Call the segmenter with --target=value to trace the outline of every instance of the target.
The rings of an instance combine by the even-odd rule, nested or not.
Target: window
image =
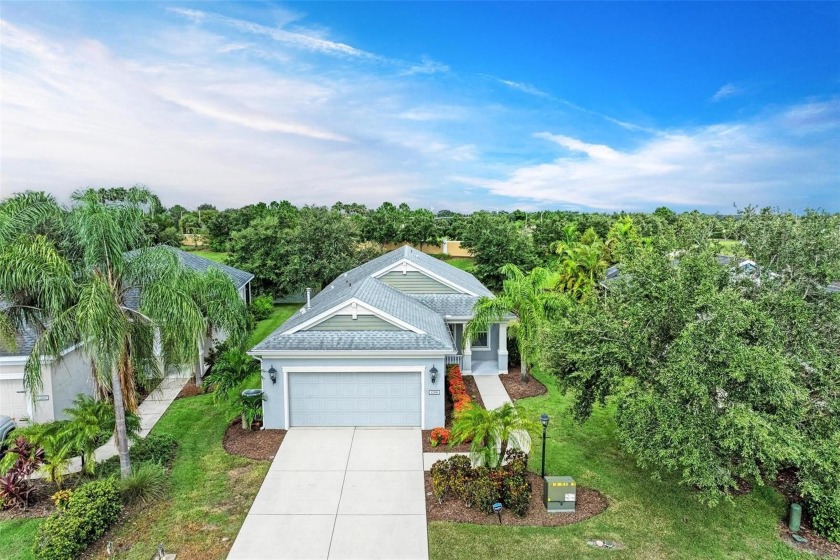
[[[471,347],[473,349],[489,349],[490,344],[488,331],[487,330],[476,333],[472,340]]]

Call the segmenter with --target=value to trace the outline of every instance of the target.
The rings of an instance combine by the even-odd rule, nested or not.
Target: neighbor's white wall
[[[51,372],[52,384],[52,393],[51,397],[53,413],[53,419],[58,420],[68,419],[64,410],[73,406],[73,401],[79,394],[94,395],[94,386],[92,378],[92,370],[89,360],[84,357],[80,349],[76,349],[64,356],[59,362],[52,364]]]

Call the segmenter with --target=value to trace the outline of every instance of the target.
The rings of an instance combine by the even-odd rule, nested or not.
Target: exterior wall
[[[384,244],[383,248],[386,253],[403,246],[408,245],[417,250],[430,255],[437,255],[442,253],[442,246],[434,244],[427,244],[420,246],[408,243],[402,243],[396,244],[394,243]]]
[[[67,420],[64,410],[73,406],[73,401],[79,394],[94,395],[94,388],[90,363],[83,355],[81,351],[77,349],[65,355],[60,362],[52,364],[51,369],[52,392],[50,396],[51,406],[52,411],[54,420]]]
[[[473,347],[471,349],[473,362],[480,361],[497,361],[498,357],[499,327],[498,325],[492,325],[487,335],[490,337],[488,350],[480,350]]]
[[[470,347],[470,354],[465,354],[464,341],[463,335],[465,327],[465,323],[450,323],[454,331],[455,346],[458,354],[462,356],[462,370],[466,373],[470,373],[473,369],[473,365],[479,362],[495,362],[498,368],[498,372],[507,372],[508,368],[507,333],[507,326],[496,324],[492,326],[489,332],[490,340],[490,346],[489,350],[481,350]],[[505,344],[501,345],[501,337],[505,336]]]
[[[388,285],[405,293],[438,294],[456,294],[461,292],[443,284],[432,278],[418,271],[409,271],[405,273],[401,271],[391,271],[378,278],[383,282]]]
[[[263,404],[265,428],[287,429],[285,393],[288,381],[284,377],[283,368],[307,367],[305,368],[322,367],[326,369],[353,367],[363,371],[367,367],[385,368],[392,367],[413,367],[422,368],[422,390],[423,430],[443,426],[445,421],[444,400],[445,391],[444,376],[444,356],[418,356],[414,357],[382,356],[354,357],[352,351],[343,356],[327,357],[265,357],[255,356],[262,360],[262,387],[267,397]],[[433,365],[439,371],[435,385],[431,384],[429,371]],[[273,384],[266,373],[273,366],[277,371],[277,382]],[[439,393],[431,396],[429,391],[436,391]]]
[[[336,315],[306,329],[311,331],[332,330],[350,331],[371,330],[376,330],[397,331],[402,330],[397,326],[374,315],[357,315],[356,320],[349,315]]]
[[[23,391],[23,366],[11,366],[3,365],[0,369],[0,415],[9,416],[17,421],[30,416],[28,402],[28,398]]]
[[[473,257],[472,253],[468,250],[461,247],[461,241],[444,240],[442,247],[442,252],[449,255],[453,257]]]

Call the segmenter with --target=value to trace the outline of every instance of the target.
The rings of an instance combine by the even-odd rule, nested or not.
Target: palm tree
[[[603,276],[607,268],[608,264],[604,257],[605,248],[603,242],[596,240],[588,244],[577,242],[570,245],[560,244],[557,248],[561,257],[560,264],[560,272],[557,285],[561,290],[566,292],[578,299],[582,299],[588,295],[592,289]]]
[[[165,248],[144,248],[143,221],[144,207],[153,196],[147,189],[130,188],[124,201],[106,202],[94,190],[78,191],[72,195],[73,206],[66,210],[25,193],[0,206],[0,298],[7,300],[0,323],[19,329],[27,325],[40,332],[26,365],[24,383],[32,395],[41,388],[41,363],[45,357],[60,361],[62,352],[76,343],[91,363],[95,382],[111,391],[115,412],[115,433],[123,478],[131,473],[125,411],[137,411],[136,383],[162,377],[161,368],[154,351],[156,337],[161,347],[164,368],[192,364],[210,323],[223,330],[233,339],[245,338],[247,311],[232,282],[218,270],[200,275],[181,266],[176,255]],[[40,231],[49,215],[62,215],[60,240]],[[217,298],[211,305],[206,298]]]
[[[95,469],[94,455],[96,450],[115,428],[115,409],[112,403],[102,400],[98,400],[80,393],[74,401],[74,406],[63,411],[69,418],[68,422],[64,423],[60,435],[64,440],[69,442],[74,451],[80,453],[82,472],[92,475]],[[126,410],[126,430],[128,438],[135,438],[141,428],[139,416]]]
[[[467,324],[465,331],[465,339],[472,341],[479,333],[487,331],[491,325],[506,319],[512,315],[516,317],[508,324],[510,335],[516,339],[521,358],[521,380],[527,381],[527,368],[538,361],[541,351],[541,334],[545,323],[558,315],[565,306],[564,296],[553,289],[557,281],[557,274],[545,268],[537,267],[526,274],[513,264],[507,264],[500,270],[505,276],[501,292],[495,297],[481,297],[476,303],[473,310],[473,317]]]
[[[516,449],[520,449],[526,453],[530,451],[531,438],[529,432],[537,429],[537,422],[520,416],[511,403],[506,403],[500,407],[489,411],[472,404],[463,409],[456,417],[451,432],[452,440],[450,445],[455,445],[471,440],[471,459],[474,465],[485,465],[492,468],[499,467],[509,446]]]

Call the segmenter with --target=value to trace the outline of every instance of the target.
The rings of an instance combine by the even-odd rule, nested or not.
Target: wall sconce
[[[271,366],[268,371],[269,376],[273,384],[276,384],[277,376],[277,370],[272,366]]]
[[[430,370],[430,376],[432,385],[434,385],[436,382],[438,371],[434,365],[433,365],[431,369]]]

